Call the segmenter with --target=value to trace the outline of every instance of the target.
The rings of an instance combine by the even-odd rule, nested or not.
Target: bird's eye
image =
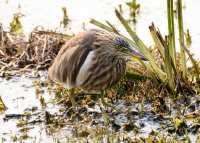
[[[116,45],[116,47],[115,45],[116,49],[122,52],[127,52],[129,50],[127,48],[121,45]]]
[[[118,49],[124,48],[120,45],[116,45],[115,47]]]
[[[115,45],[116,49],[121,50],[125,48],[121,45],[116,45],[116,47]]]

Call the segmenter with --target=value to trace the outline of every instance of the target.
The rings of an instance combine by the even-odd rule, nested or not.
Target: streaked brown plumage
[[[120,37],[113,33],[106,32],[101,30],[90,30],[85,32],[80,33],[76,36],[70,40],[62,47],[54,61],[53,65],[49,69],[48,75],[51,80],[65,84],[68,88],[72,88],[77,87],[88,90],[103,90],[110,87],[114,84],[118,82],[125,72],[126,66],[126,56],[117,47],[118,46],[126,47],[130,45],[126,42]],[[143,56],[139,54],[139,56]]]

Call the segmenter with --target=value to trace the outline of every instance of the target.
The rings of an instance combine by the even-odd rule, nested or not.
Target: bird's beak
[[[128,48],[128,49],[131,53],[132,56],[136,58],[140,59],[144,61],[148,61],[149,60],[145,57],[143,56],[145,55],[143,55],[137,51],[132,48]]]

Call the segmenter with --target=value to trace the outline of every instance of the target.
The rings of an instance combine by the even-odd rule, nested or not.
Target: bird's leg
[[[104,99],[106,92],[107,91],[103,90],[102,89],[101,93],[100,97],[101,95],[101,101],[102,103],[105,107],[109,107],[110,103],[109,105]]]
[[[76,109],[77,105],[77,101],[76,103],[74,96],[75,96],[75,90],[76,89],[73,88],[69,89],[69,98],[71,102],[73,108],[74,106]]]
[[[106,107],[110,107],[115,110],[118,111],[119,111],[116,107],[111,104],[106,102],[104,99],[105,95],[106,95],[106,91],[104,90],[102,90],[101,93],[101,100],[102,104]]]

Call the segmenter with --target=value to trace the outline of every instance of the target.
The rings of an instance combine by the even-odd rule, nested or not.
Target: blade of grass
[[[175,66],[176,66],[176,54],[175,39],[174,24],[174,19],[173,4],[173,0],[167,0],[167,7],[168,23],[168,28],[169,44],[169,52]]]
[[[189,57],[191,61],[196,74],[197,79],[199,79],[200,72],[198,66],[197,62],[196,61],[193,57],[189,50],[187,48],[183,43],[182,46],[182,47],[185,51]]]
[[[109,25],[107,26],[110,26],[112,28],[113,32],[114,32],[119,35],[119,34],[118,30],[113,26],[115,25],[113,25],[108,21],[105,22]]]
[[[97,26],[110,32],[114,32],[113,31],[112,27],[110,27],[94,19],[91,19],[90,22],[91,23]]]
[[[153,40],[155,44],[157,49],[158,49],[160,54],[162,58],[163,60],[164,58],[164,49],[163,45],[158,37],[159,37],[160,34],[161,36],[160,32],[157,31],[154,25],[154,23],[152,23],[149,27],[150,32]]]
[[[165,59],[164,60],[164,67],[167,74],[167,81],[169,86],[172,92],[173,90],[173,93],[176,87],[175,80],[174,70],[175,71],[177,70],[173,68],[173,64],[174,64],[170,55],[169,49],[168,46],[169,46],[168,43],[169,45],[168,41],[169,42],[167,38],[167,36],[165,42],[162,42],[163,44],[165,57],[164,55]],[[162,41],[164,41],[163,38]]]
[[[122,35],[118,32],[116,33],[113,29],[113,28],[109,26],[111,25],[106,25],[101,22],[98,21],[94,19],[91,19],[90,22],[91,23],[97,26],[98,27],[99,27],[105,30],[110,32],[114,32],[122,37],[130,43],[131,45],[132,46],[137,48],[136,44],[130,39],[126,37],[123,35]]]
[[[150,27],[149,25],[150,32],[154,41],[154,42],[156,45],[156,47],[159,51],[161,56],[164,63],[163,62],[162,66],[167,75],[167,82],[171,90],[174,91],[175,87],[175,82],[174,78],[175,79],[173,64],[171,57],[169,53],[168,44],[165,42],[169,41],[166,39],[165,41],[159,31],[155,28],[154,24],[153,23]]]
[[[183,21],[182,8],[182,0],[178,0],[177,3],[178,8],[177,6],[178,14],[178,21],[179,37],[180,53],[180,61],[181,67],[183,74],[183,78],[186,79],[187,73],[186,62],[185,51],[182,46],[182,43],[185,44],[184,37]]]

